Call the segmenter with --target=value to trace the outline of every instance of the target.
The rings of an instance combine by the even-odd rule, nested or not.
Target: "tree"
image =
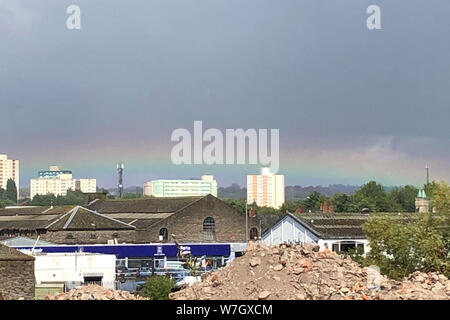
[[[14,180],[12,179],[8,179],[7,184],[6,195],[7,193],[7,199],[15,203],[16,205],[18,197],[16,184]]]
[[[424,185],[424,190],[428,198],[433,198],[434,191],[438,186],[438,182],[434,181],[433,181]]]
[[[164,276],[153,276],[148,278],[144,287],[141,293],[142,296],[150,298],[154,300],[169,300],[168,296],[171,291],[175,285],[175,280],[172,278]]]
[[[434,217],[435,223],[442,225],[442,230],[444,238],[446,242],[447,252],[447,256],[450,260],[450,186],[446,182],[442,181],[438,183],[435,183],[433,193],[432,203],[433,211],[437,213],[432,216],[439,215],[440,219]]]
[[[357,191],[351,197],[351,203],[348,207],[354,212],[360,212],[364,208],[368,208],[372,211],[381,212],[391,212],[395,211],[396,207],[394,203],[388,196],[382,185],[378,184],[374,181],[371,181],[364,185]]]
[[[309,195],[303,202],[306,208],[306,210],[318,210],[320,207],[321,203],[328,201],[329,201],[329,198],[322,194],[316,191],[312,191]]]
[[[38,194],[37,196],[36,194],[30,202],[30,205],[37,206],[48,206],[55,205],[56,203],[56,198],[53,194],[41,195]]]
[[[8,199],[6,190],[0,188],[0,208],[3,208],[10,205],[15,205],[16,203],[16,201],[12,201]]]
[[[68,189],[66,195],[64,196],[59,195],[55,200],[54,205],[85,205],[87,200],[87,198],[85,194],[79,190],[74,190]]]
[[[395,211],[411,212],[415,212],[415,198],[418,192],[418,190],[416,187],[409,185],[402,187],[394,187],[391,191],[389,195],[394,207]]]
[[[428,224],[429,214],[424,214],[419,217],[411,220],[401,216],[386,216],[382,217],[378,216],[371,219],[363,225],[363,229],[367,235],[371,248],[364,260],[364,266],[375,265],[380,268],[381,273],[395,279],[400,279],[410,274],[415,271],[430,272],[440,272],[450,277],[450,264],[447,255],[446,241],[442,232],[436,226]]]
[[[54,194],[40,195],[35,195],[29,205],[42,206],[49,206],[54,205],[52,206],[63,205],[85,205],[87,200],[86,195],[81,192],[82,191],[77,190],[73,190],[69,189],[65,196],[59,195],[56,198]]]
[[[332,196],[331,202],[334,206],[335,213],[336,212],[348,212],[350,211],[349,208],[351,200],[350,201],[350,196],[344,193],[338,193]]]
[[[433,190],[432,197],[432,205],[434,209],[437,213],[441,213],[446,215],[450,215],[450,187],[446,182],[442,181],[441,182],[435,183]]]

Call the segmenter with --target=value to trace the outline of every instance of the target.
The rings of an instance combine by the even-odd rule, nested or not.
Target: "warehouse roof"
[[[88,209],[101,213],[107,214],[130,213],[147,213],[151,214],[160,213],[173,213],[203,198],[204,197],[171,197],[169,198],[154,198],[132,199],[104,200],[99,200],[94,202],[87,206]]]
[[[53,231],[62,230],[130,230],[135,229],[135,227],[113,218],[111,218],[80,206],[77,206],[48,225],[46,229]]]

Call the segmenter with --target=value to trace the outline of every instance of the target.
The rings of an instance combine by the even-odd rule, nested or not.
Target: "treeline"
[[[308,186],[304,187],[300,186],[285,186],[285,197],[286,201],[293,201],[305,199],[308,196],[315,191],[326,196],[331,197],[336,194],[340,193],[344,193],[350,195],[357,191],[361,186],[344,185],[340,184],[334,184],[327,186]],[[245,187],[241,188],[238,184],[233,184],[228,187],[218,187],[218,197],[222,199],[245,199],[247,194],[247,190]]]
[[[259,207],[254,204],[249,204],[249,208],[257,210],[258,214],[282,214],[287,211],[294,212],[298,209],[302,208],[309,212],[319,211],[321,204],[325,202],[329,205],[333,205],[335,212],[360,212],[366,208],[371,212],[415,212],[415,198],[419,190],[415,187],[410,185],[390,188],[388,192],[381,184],[371,181],[362,186],[352,194],[341,193],[337,193],[332,196],[327,196],[317,191],[313,191],[304,199],[291,201],[286,201],[280,209],[276,209],[265,207]],[[245,200],[241,199],[222,199],[241,212],[245,212]],[[424,186],[425,191],[428,197],[433,197],[433,191],[437,185],[436,181]]]
[[[86,205],[87,198],[85,194],[78,190],[74,190],[68,189],[66,196],[59,195],[55,196],[54,194],[40,195],[35,195],[31,201],[27,204],[34,206],[46,206],[77,205]]]

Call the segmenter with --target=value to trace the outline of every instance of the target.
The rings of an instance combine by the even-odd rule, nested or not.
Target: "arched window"
[[[159,232],[159,237],[160,235],[159,239],[164,241],[167,240],[168,240],[168,232],[167,228],[161,228]]]
[[[214,241],[215,239],[215,222],[213,218],[211,217],[207,217],[203,222],[203,228],[204,240],[207,241]]]
[[[254,227],[250,229],[250,240],[257,240],[258,238],[258,229],[255,227]]]

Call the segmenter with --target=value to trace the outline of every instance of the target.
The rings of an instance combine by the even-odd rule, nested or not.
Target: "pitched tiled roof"
[[[132,199],[104,200],[99,200],[87,206],[88,209],[101,213],[107,214],[124,213],[168,213],[175,212],[199,200],[204,197],[173,197],[169,198],[154,198]]]
[[[68,212],[52,222],[45,228],[48,230],[54,231],[61,230],[133,230],[135,227],[118,220],[106,216],[85,208],[78,206]]]
[[[409,220],[417,218],[417,214],[403,213],[399,215],[396,213],[376,213],[372,214],[350,213],[332,213],[328,214],[318,213],[307,213],[303,214],[289,214],[295,217],[312,231],[322,238],[358,238],[362,239],[367,238],[362,228],[362,225],[372,218],[383,217],[389,217],[396,220],[401,219]]]
[[[34,260],[34,257],[31,256],[23,253],[13,248],[11,248],[2,244],[0,244],[0,261],[23,261]]]
[[[51,207],[45,206],[46,207],[40,206],[36,206],[38,207],[29,207],[17,208],[19,207],[11,208],[6,208],[0,209],[0,217],[3,216],[27,215],[33,215],[37,214],[37,215],[45,213]]]

